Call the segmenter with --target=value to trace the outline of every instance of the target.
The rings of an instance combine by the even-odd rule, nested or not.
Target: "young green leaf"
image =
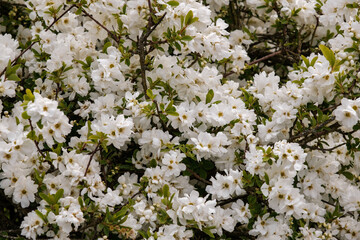
[[[193,13],[191,9],[187,14],[185,18],[185,26],[187,26],[191,24],[193,19]]]
[[[327,47],[323,45],[320,45],[319,47],[322,52],[324,56],[329,62],[331,67],[333,67],[335,63],[336,60],[335,55],[333,51]]]
[[[175,1],[168,1],[167,4],[173,7],[175,7],[179,5],[179,2]]]
[[[210,103],[212,100],[214,96],[214,91],[211,89],[210,89],[207,94],[206,97],[206,104]]]

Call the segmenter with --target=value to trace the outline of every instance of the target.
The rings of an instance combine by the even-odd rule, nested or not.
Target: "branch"
[[[11,62],[11,66],[12,65],[17,62],[19,58],[20,58],[30,49],[31,49],[34,44],[38,42],[39,41],[35,41],[31,43],[26,49],[22,50],[22,52]],[[65,11],[57,18],[54,18],[53,22],[44,30],[47,31],[60,19],[68,12],[77,5],[73,5],[70,7]],[[5,69],[0,73],[0,77],[6,72],[7,68],[6,66]]]
[[[212,183],[212,182],[205,179],[201,177],[191,169],[189,168],[185,169],[190,172],[196,179],[206,184],[211,185]]]
[[[26,7],[24,8],[28,7],[24,4],[20,3],[15,3],[7,1],[1,0],[0,1],[0,5],[6,4],[20,7]]]
[[[158,118],[159,118],[161,124],[163,129],[166,130],[167,130],[166,124],[165,123],[162,119],[160,114],[160,110],[158,104],[156,100],[153,100],[154,103],[156,108]]]
[[[33,140],[35,144],[38,151],[45,160],[46,157],[44,153],[43,153],[39,146],[39,142],[37,140]],[[32,126],[32,122],[29,118],[29,122],[31,130],[32,131],[34,131],[33,124]]]
[[[312,150],[318,150],[324,152],[328,151],[329,152],[330,152],[336,149],[337,148],[342,146],[346,144],[347,143],[342,143],[340,144],[335,146],[331,148],[319,148],[315,146],[304,145],[306,146],[303,146]]]
[[[318,130],[323,127],[327,124],[331,122],[336,118],[332,116],[333,117],[331,117],[327,120],[322,123],[322,124],[315,126],[316,127],[312,129],[308,129],[290,138],[289,138],[288,142],[292,142],[296,139],[303,137],[310,133],[311,134],[317,132],[317,130]]]
[[[232,202],[238,201],[236,200],[240,199],[245,198],[249,195],[241,195],[243,196],[238,196],[228,199],[218,201],[216,206],[222,206]]]
[[[281,54],[283,51],[284,50],[280,50],[278,51],[277,51],[268,55],[265,56],[261,58],[256,60],[249,63],[248,65],[253,65],[260,62],[268,59],[274,56]]]
[[[118,45],[119,43],[119,38],[115,35],[107,28],[97,20],[90,14],[83,9],[82,8],[82,12],[91,19],[102,28],[115,40]],[[75,7],[79,8],[78,6]]]
[[[137,51],[139,55],[140,59],[141,74],[142,82],[142,86],[145,94],[145,98],[148,98],[146,94],[147,89],[146,72],[146,66],[145,61],[146,53],[145,49],[147,41],[147,39],[150,35],[156,28],[159,25],[166,15],[166,13],[160,18],[158,22],[154,24],[152,19],[152,15],[151,14],[152,10],[150,1],[149,0],[150,8],[150,14],[146,28],[142,33],[140,37],[138,37],[138,47]]]
[[[95,154],[98,150],[100,146],[100,140],[96,147],[94,151],[91,153],[88,164],[87,165],[84,176],[84,178],[87,174],[88,170],[90,166],[90,164]]]

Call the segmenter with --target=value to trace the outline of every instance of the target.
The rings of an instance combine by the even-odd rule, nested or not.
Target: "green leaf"
[[[185,18],[185,24],[186,26],[191,24],[193,19],[193,13],[191,9],[187,14]]]
[[[117,220],[124,216],[124,214],[125,216],[128,210],[128,208],[124,206],[125,207],[122,207],[120,211],[119,211],[114,214],[114,218]]]
[[[111,46],[112,46],[111,42],[108,42],[104,44],[103,48],[103,52],[106,53],[107,53],[107,48]]]
[[[186,36],[183,36],[181,40],[186,41],[191,41],[193,38],[190,36],[188,35],[184,35]]]
[[[179,5],[179,2],[175,1],[171,1],[167,2],[167,4],[173,7],[175,7]]]
[[[214,96],[214,91],[211,89],[210,89],[207,94],[206,97],[206,104],[210,103],[212,100]]]
[[[303,60],[307,68],[308,67],[310,66],[309,58],[308,60],[305,56],[301,55],[301,57]]]
[[[146,93],[148,97],[152,100],[154,100],[155,97],[151,89],[147,89]]]
[[[47,220],[46,216],[39,211],[40,210],[35,210],[36,213],[46,224]]]
[[[169,187],[166,183],[163,187],[163,191],[164,197],[168,198],[169,196],[170,198],[170,194]]]
[[[203,228],[203,230],[201,230],[209,236],[209,237],[214,238],[215,238],[214,234],[211,232],[209,228]]]
[[[310,66],[314,66],[314,65],[316,62],[318,58],[318,56],[317,56],[313,58],[310,64]]]
[[[320,45],[319,47],[322,52],[324,56],[329,62],[332,68],[334,65],[336,60],[335,55],[333,51],[327,47],[323,45]]]
[[[175,111],[167,111],[166,113],[171,116],[180,116],[178,115],[180,114]]]
[[[30,116],[26,113],[28,112],[24,111],[21,116],[22,116],[23,119],[30,119]]]
[[[26,96],[28,96],[29,100],[34,101],[35,99],[35,97],[32,93],[30,89],[26,89]]]
[[[50,197],[52,196],[49,196],[43,193],[39,193],[39,196],[44,200],[50,205],[56,204],[55,203],[53,200],[55,200]]]
[[[354,175],[352,173],[345,171],[341,173],[343,174],[343,175],[350,180],[353,180],[354,179]]]
[[[64,194],[64,190],[63,189],[59,189],[54,196],[56,204],[58,202],[63,195]]]
[[[264,176],[266,184],[269,185],[269,175],[268,177],[267,173],[265,173],[265,176]]]
[[[174,42],[174,45],[178,51],[181,51],[181,47],[179,43],[178,42]]]
[[[21,81],[21,80],[16,74],[12,74],[6,77],[8,78],[6,79],[16,81]]]
[[[33,130],[31,131],[27,134],[27,138],[31,140],[36,140],[37,137],[35,131]]]

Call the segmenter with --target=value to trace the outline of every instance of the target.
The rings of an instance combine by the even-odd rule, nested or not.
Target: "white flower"
[[[167,176],[173,175],[175,176],[179,176],[181,171],[183,171],[186,169],[186,165],[182,163],[180,163],[185,156],[185,154],[181,153],[178,151],[170,151],[170,152],[165,154],[162,160],[162,162],[165,166],[166,169],[165,174]]]
[[[333,113],[335,116],[337,121],[340,122],[341,125],[351,130],[355,124],[359,121],[359,117],[357,113],[358,109],[355,110],[351,105],[350,102],[344,99],[341,101],[341,105],[334,110]]]
[[[29,238],[36,239],[38,235],[39,236],[44,233],[44,229],[42,227],[44,223],[44,222],[38,215],[35,211],[33,211],[28,214],[28,215],[24,217],[24,219],[21,224],[20,228],[22,228],[21,234],[27,238]],[[46,212],[41,212],[45,215],[46,215]]]
[[[34,94],[35,98],[34,102],[30,102],[27,106],[26,110],[28,115],[31,117],[34,122],[36,122],[40,120],[41,117],[45,121],[53,122],[58,116],[59,110],[57,109],[58,103],[57,101],[54,101],[47,98],[43,98],[40,94],[35,92]]]
[[[21,176],[17,181],[15,184],[14,189],[13,200],[17,203],[21,203],[21,207],[25,208],[29,206],[30,202],[34,202],[35,200],[35,193],[37,193],[37,189],[38,185],[34,183],[34,181],[29,177]]]

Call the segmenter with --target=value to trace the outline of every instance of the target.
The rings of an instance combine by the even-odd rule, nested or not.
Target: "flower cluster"
[[[229,239],[360,239],[360,73],[360,6],[357,1],[303,0],[292,1],[278,0],[122,0],[19,0],[3,4],[12,16],[19,11],[27,17],[11,24],[5,19],[0,29],[0,190],[7,204],[1,207],[17,214],[10,226],[21,229],[21,235],[29,239],[45,238],[58,239]],[[17,231],[7,231],[0,226],[0,230],[15,239]]]

